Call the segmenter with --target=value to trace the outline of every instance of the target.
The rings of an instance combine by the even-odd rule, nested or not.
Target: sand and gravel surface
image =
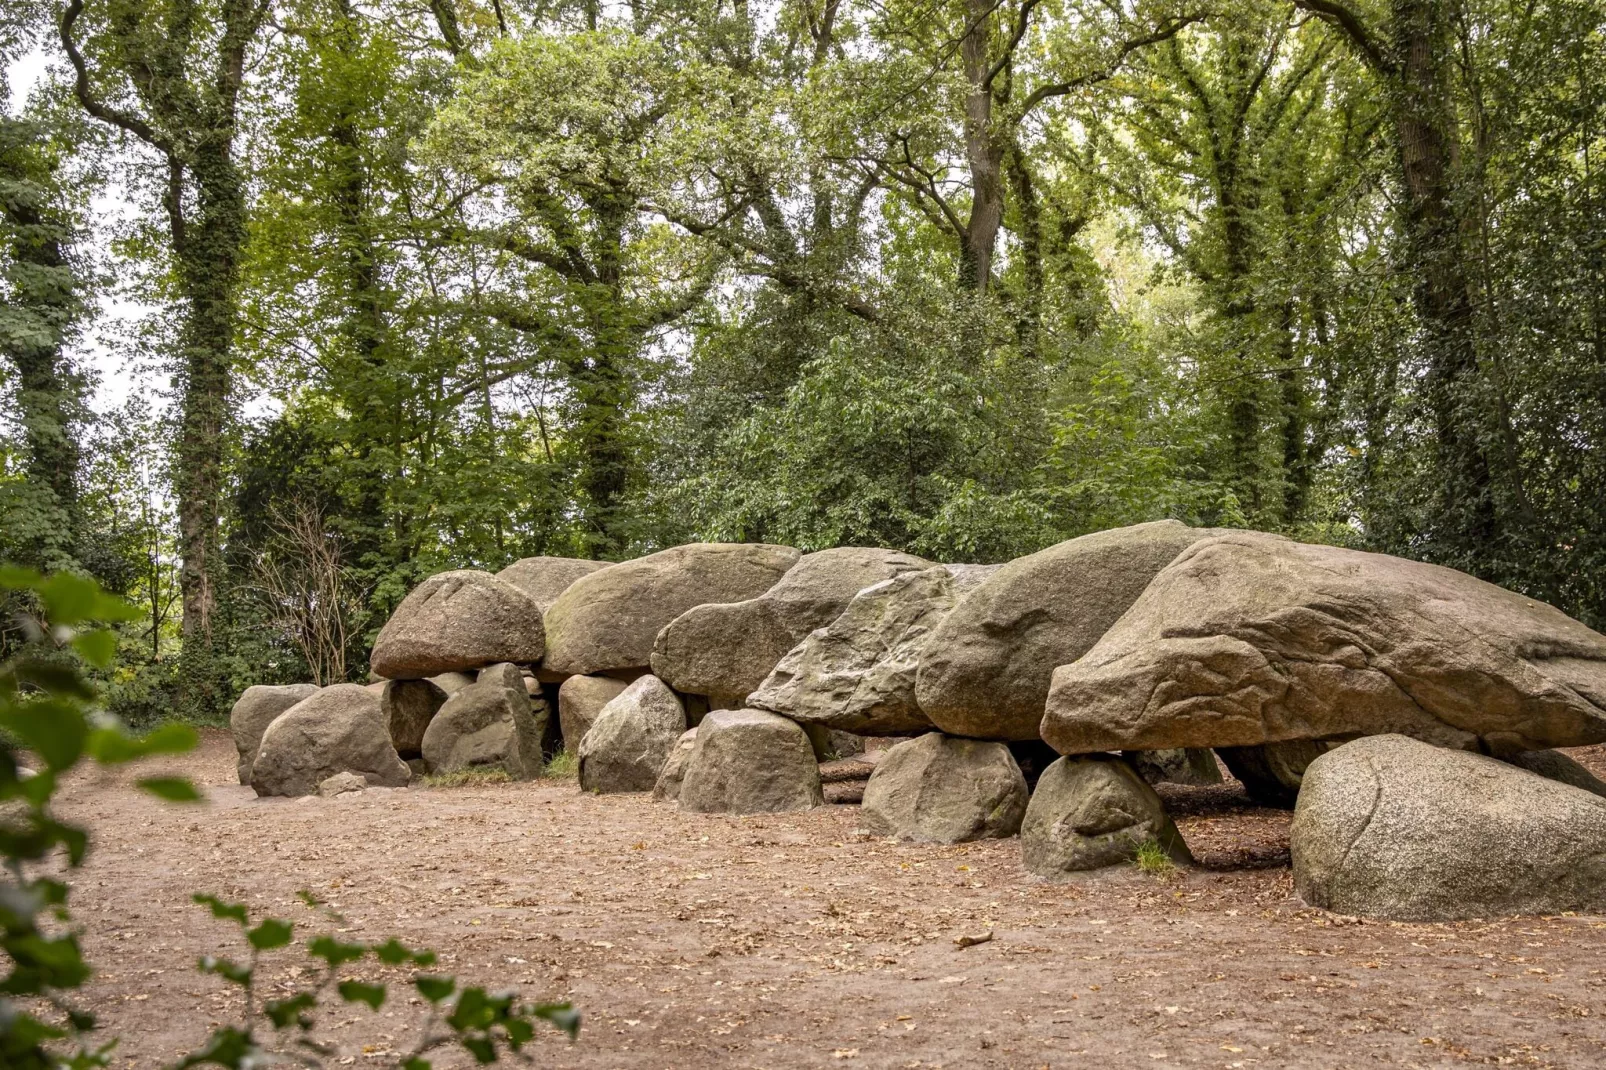
[[[583,796],[571,782],[377,790],[331,799],[260,800],[234,782],[234,751],[225,733],[207,732],[198,751],[141,768],[181,770],[206,788],[206,806],[165,805],[131,788],[132,772],[82,774],[64,789],[65,811],[94,829],[91,861],[72,876],[74,909],[97,973],[84,998],[119,1044],[113,1066],[158,1067],[196,1046],[211,1026],[237,1018],[242,1003],[228,985],[193,970],[199,956],[237,953],[238,933],[189,901],[196,890],[246,902],[254,911],[295,921],[301,937],[336,928],[348,939],[399,938],[441,952],[442,968],[466,980],[574,1002],[586,1015],[577,1044],[554,1037],[539,1049],[538,1065],[587,1068],[806,1067],[1117,1067],[1606,1066],[1606,917],[1563,917],[1436,925],[1362,922],[1305,908],[1291,895],[1287,814],[1253,807],[1235,786],[1164,790],[1201,867],[1165,880],[1126,868],[1055,886],[1026,876],[1015,840],[950,847],[892,843],[855,834],[856,807],[836,805],[797,815],[736,817],[684,814],[644,796]],[[401,1002],[378,1013],[339,1004],[326,1011],[320,1033],[341,1047],[331,1065],[384,1066],[412,1043],[421,1008]],[[308,976],[306,955],[290,948],[265,957],[258,984],[269,997]],[[345,972],[404,990],[407,975],[364,961]],[[297,899],[303,889],[326,901],[342,920],[333,922]],[[1606,753],[1571,752],[1601,773]],[[992,940],[960,949],[955,938],[992,932]]]

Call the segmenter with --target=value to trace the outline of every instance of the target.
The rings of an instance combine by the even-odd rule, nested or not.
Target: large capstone
[[[529,597],[543,615],[562,593],[578,579],[608,566],[606,562],[561,557],[537,556],[522,559],[496,573],[496,578],[516,588]]]
[[[1026,782],[1006,744],[956,738],[932,732],[891,747],[879,757],[864,789],[860,823],[869,832],[924,842],[955,843],[1016,835],[1030,798]]]
[[[901,574],[929,569],[931,562],[900,552],[874,548],[842,547],[805,555],[773,587],[755,598],[736,603],[703,605],[690,609],[671,622],[658,634],[652,657],[653,670],[677,690],[739,701],[760,686],[786,653],[816,629],[831,624],[863,588]]]
[[[806,810],[823,803],[818,763],[808,738],[797,724],[772,713],[747,709],[712,711],[699,725],[680,791],[681,809],[697,812],[755,813]]]
[[[1160,573],[1123,618],[1082,658],[1057,670],[1042,722],[1043,738],[1063,753],[1178,747],[1234,747],[1301,739],[1340,739],[1395,732],[1444,746],[1500,752],[1606,742],[1606,638],[1552,607],[1451,569],[1331,546],[1306,545],[1263,533],[1240,532],[1195,543]]]
[[[1025,868],[1035,875],[1052,879],[1078,872],[1133,862],[1145,843],[1152,843],[1179,865],[1191,863],[1191,855],[1157,794],[1126,761],[1111,754],[1061,758],[1050,765],[1039,778],[1021,826],[1022,855]]]
[[[962,597],[997,569],[991,566],[943,566],[905,573],[861,589],[832,623],[814,631],[786,654],[747,700],[749,707],[769,710],[801,722],[864,735],[907,735],[931,730],[932,724],[916,701],[916,677],[921,657],[936,628]]]
[[[521,670],[510,662],[482,669],[475,682],[452,694],[431,720],[422,739],[422,756],[433,774],[475,769],[501,770],[514,780],[538,777],[542,768],[542,739],[550,712],[545,701],[528,693]]]
[[[1439,748],[1395,734],[1359,739],[1322,755],[1306,769],[1290,835],[1296,891],[1310,904],[1342,913],[1411,921],[1438,921],[1521,914],[1606,913],[1606,799],[1482,755]]]
[[[524,592],[490,574],[474,570],[457,570],[431,576],[408,594],[378,634],[371,660],[373,671],[388,679],[413,679],[507,662],[529,664],[541,661],[545,646],[541,610]]]
[[[611,674],[649,669],[655,639],[663,627],[695,605],[743,601],[768,591],[797,561],[800,553],[793,548],[763,544],[696,543],[667,550],[592,572],[571,584],[544,615],[549,647],[543,665],[551,672],[570,674]]]
[[[1054,669],[1084,655],[1137,599],[1149,582],[1185,548],[1210,534],[1170,520],[1089,534],[1008,563],[964,597],[940,623],[922,652],[917,681],[917,703],[932,722],[945,733],[984,739],[1025,740],[1037,738]]]
[[[678,697],[661,680],[649,674],[638,678],[605,705],[581,741],[578,749],[579,785],[582,790],[605,793],[653,790],[671,750],[687,728],[685,711]]]
[[[247,688],[233,706],[230,716],[230,731],[237,749],[237,774],[240,784],[251,784],[252,768],[263,735],[270,723],[283,713],[319,690],[315,684],[293,684],[289,685],[255,685]]]
[[[321,782],[341,772],[353,772],[376,786],[397,787],[407,785],[412,775],[392,745],[377,695],[357,684],[340,684],[320,689],[271,721],[264,733],[252,767],[251,785],[259,796],[295,796],[315,794]]]

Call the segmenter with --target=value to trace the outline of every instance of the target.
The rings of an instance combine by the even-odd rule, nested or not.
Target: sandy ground
[[[74,876],[72,899],[97,976],[85,994],[109,1036],[121,1036],[117,1066],[160,1067],[240,1012],[239,999],[220,981],[193,971],[198,956],[238,953],[238,934],[189,902],[193,891],[210,891],[295,922],[302,937],[339,927],[349,940],[397,937],[442,952],[442,968],[470,981],[572,1000],[586,1016],[576,1045],[554,1036],[539,1051],[539,1064],[566,1067],[1113,1067],[1606,1066],[1606,917],[1566,917],[1442,925],[1363,923],[1305,908],[1292,895],[1285,814],[1252,807],[1236,788],[1165,789],[1180,826],[1203,865],[1167,881],[1128,868],[1054,886],[1025,875],[1016,840],[941,848],[858,837],[855,806],[826,807],[806,814],[736,818],[682,813],[642,796],[588,796],[557,782],[368,792],[332,799],[260,800],[234,782],[234,755],[225,733],[208,732],[199,751],[164,763],[207,786],[207,806],[160,804],[129,787],[130,773],[85,775],[65,789],[65,810],[94,828],[91,862]],[[378,1013],[337,1005],[324,1014],[323,1035],[342,1046],[336,1065],[389,1065],[414,1036],[419,1008],[403,1004]],[[294,948],[268,955],[258,975],[271,993],[309,960]],[[303,888],[326,900],[345,920],[329,923],[295,897]],[[402,984],[405,975],[362,962],[347,973]],[[954,938],[989,930],[992,941],[960,950]],[[1606,752],[1573,752],[1606,773]]]

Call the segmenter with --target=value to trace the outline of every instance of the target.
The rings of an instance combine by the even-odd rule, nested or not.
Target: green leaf
[[[203,797],[190,780],[183,777],[149,777],[140,779],[137,783],[140,788],[166,801],[185,803],[202,802]]]
[[[233,919],[243,927],[249,922],[247,907],[243,904],[227,903],[213,895],[197,893],[191,897],[195,903],[208,907],[215,918],[222,919]]]
[[[225,1027],[214,1031],[203,1046],[176,1065],[175,1070],[210,1064],[237,1070],[257,1065],[256,1059],[260,1052],[249,1035],[233,1027]]]
[[[100,586],[92,580],[65,572],[59,572],[34,585],[50,621],[58,625],[71,625],[90,618],[95,614],[101,597]]]
[[[253,948],[260,951],[273,949],[285,946],[290,943],[293,925],[290,923],[270,918],[264,920],[246,933],[247,939]]]
[[[21,590],[34,590],[42,581],[43,577],[35,571],[12,565],[0,565],[0,589]]]
[[[451,977],[441,977],[425,975],[414,978],[414,985],[423,997],[431,1003],[438,1003],[450,996],[455,989],[455,979]]]
[[[45,699],[30,702],[8,709],[0,708],[0,726],[10,731],[23,746],[33,751],[53,770],[68,769],[81,758],[88,734],[88,724],[81,711],[66,703],[55,699]]]
[[[435,952],[428,950],[416,952],[412,955],[412,963],[417,966],[423,968],[427,968],[437,963],[437,956]]]
[[[460,1042],[464,1048],[472,1054],[477,1062],[483,1065],[495,1062],[497,1058],[494,1044],[488,1037],[476,1035],[460,1037]]]
[[[308,945],[308,951],[312,956],[325,960],[332,970],[347,962],[359,959],[367,952],[365,945],[340,942],[327,935],[315,938]]]
[[[376,1012],[386,1000],[386,986],[352,980],[339,982],[337,989],[341,997],[348,1002],[360,1002],[368,1004]]]
[[[420,1056],[412,1056],[402,1063],[402,1070],[432,1070],[432,1063]]]
[[[548,1022],[568,1035],[571,1041],[576,1039],[581,1023],[581,1013],[568,1003],[538,1005],[531,1010],[532,1015]]]
[[[251,969],[227,959],[205,956],[198,961],[198,969],[203,972],[215,974],[243,987],[250,983],[252,975]]]
[[[396,939],[393,937],[384,943],[371,947],[374,954],[384,963],[388,965],[398,965],[407,960],[411,957],[411,952]]]
[[[292,997],[265,1003],[264,1012],[276,1028],[283,1029],[293,1024],[298,1024],[304,1029],[310,1025],[310,1020],[303,1012],[313,1009],[316,1005],[316,999],[311,992],[301,992]]]
[[[115,658],[117,650],[117,637],[115,632],[107,629],[97,629],[77,634],[72,641],[72,646],[86,661],[97,668],[104,669],[109,668]]]

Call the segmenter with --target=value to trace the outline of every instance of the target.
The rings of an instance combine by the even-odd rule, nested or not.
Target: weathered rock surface
[[[241,784],[251,784],[252,767],[262,737],[269,724],[281,714],[318,691],[318,686],[309,683],[277,686],[255,685],[247,688],[233,706],[230,716],[230,730],[238,752],[237,773]]]
[[[900,552],[874,548],[844,547],[804,555],[773,587],[757,597],[736,603],[703,605],[692,608],[671,621],[657,636],[652,656],[653,671],[679,691],[740,699],[759,687],[784,655],[814,630],[831,624],[863,588],[898,575],[930,568],[932,563]]]
[[[670,751],[653,789],[653,800],[678,802],[685,773],[695,742],[697,728],[690,728],[681,734]]]
[[[1084,535],[1004,565],[967,595],[938,625],[921,656],[916,691],[919,708],[945,733],[976,738],[1022,740],[1037,738],[1053,671],[1085,655],[1135,601],[1150,581],[1186,547],[1211,534],[1171,520]]]
[[[404,761],[422,756],[422,745],[425,732],[430,722],[448,698],[448,693],[433,681],[421,680],[393,680],[386,683],[380,696],[381,706],[393,744]]]
[[[1292,825],[1291,844],[1296,891],[1310,904],[1343,913],[1410,921],[1437,921],[1519,914],[1606,913],[1606,799],[1482,755],[1438,748],[1397,734],[1358,739],[1318,757],[1306,771]]]
[[[435,675],[427,678],[432,683],[445,692],[448,696],[474,682],[474,674],[470,672],[453,671]]]
[[[609,793],[653,790],[671,750],[687,728],[684,707],[671,689],[655,676],[645,675],[630,683],[622,692],[606,704],[580,742],[578,753],[579,786],[582,790]]]
[[[1606,742],[1606,638],[1550,606],[1443,567],[1335,547],[1308,545],[1261,533],[1239,532],[1195,543],[1159,574],[1126,615],[1082,659],[1056,670],[1042,725],[1043,737],[1063,753],[1186,746],[1243,746],[1298,739],[1332,739],[1396,732],[1444,746],[1501,752]]]
[[[1192,863],[1191,855],[1156,793],[1126,761],[1110,754],[1060,758],[1048,767],[1038,781],[1021,826],[1023,863],[1028,871],[1047,879],[1133,861],[1142,843],[1153,840],[1178,864]]]
[[[544,616],[549,647],[543,665],[552,671],[571,674],[595,674],[648,668],[658,631],[681,614],[697,605],[743,601],[768,591],[799,559],[800,553],[793,548],[764,544],[697,543],[674,548],[607,567],[577,579],[549,608]]]
[[[259,796],[294,796],[314,794],[321,782],[342,771],[362,775],[368,783],[381,786],[406,786],[412,774],[393,748],[377,697],[360,684],[340,684],[320,689],[273,720],[264,733],[252,769],[252,786]]]
[[[546,646],[540,608],[517,588],[486,572],[458,569],[429,577],[408,594],[381,630],[370,658],[374,671],[389,679],[419,678],[506,662],[530,664],[541,660]]]
[[[474,683],[451,695],[429,723],[422,740],[422,754],[432,773],[439,773],[470,769],[501,769],[514,779],[529,779],[538,776],[542,767],[541,741],[549,711],[544,701],[533,700],[526,690],[520,669],[509,662],[483,669]]]
[[[799,721],[861,734],[904,735],[926,731],[933,726],[916,701],[916,677],[921,656],[936,628],[962,597],[1002,566],[941,566],[903,573],[860,590],[834,622],[809,634],[801,643],[790,649],[747,700],[749,707],[770,710]]]
[[[1329,743],[1313,740],[1292,740],[1249,747],[1221,747],[1216,752],[1234,777],[1242,783],[1248,795],[1260,805],[1283,809],[1293,809],[1305,770],[1314,760],[1331,748]]]
[[[861,826],[869,832],[923,842],[954,843],[1016,835],[1030,799],[1025,779],[1005,744],[957,738],[932,732],[890,748],[877,762],[862,795]]]
[[[1208,749],[1184,748],[1150,751],[1125,751],[1122,755],[1150,785],[1166,782],[1198,786],[1223,783],[1223,778],[1214,754]]]
[[[679,794],[681,809],[696,812],[756,813],[805,810],[824,803],[817,762],[807,737],[797,724],[767,711],[746,710],[713,710],[700,723]]]
[[[331,797],[365,790],[367,786],[367,781],[363,776],[350,772],[340,772],[322,781],[318,786],[317,794],[324,797]]]
[[[522,559],[495,574],[496,578],[513,586],[529,597],[544,614],[562,593],[578,579],[608,566],[606,562],[561,557],[537,556]]]
[[[1522,751],[1502,758],[1503,761],[1550,780],[1577,788],[1606,799],[1606,784],[1583,766],[1566,755],[1553,750]]]
[[[608,677],[578,675],[568,677],[559,688],[558,701],[561,735],[566,749],[577,753],[582,739],[606,705],[626,689],[629,682]]]

